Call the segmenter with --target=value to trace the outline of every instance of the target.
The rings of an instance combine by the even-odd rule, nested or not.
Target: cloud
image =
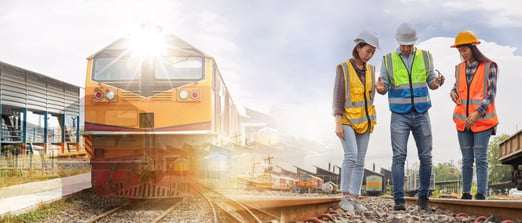
[[[464,1],[443,1],[441,5],[443,5],[448,8],[458,10],[471,12],[472,11],[479,11],[482,18],[480,22],[485,22],[493,27],[521,27],[522,25],[519,21],[522,19],[520,12],[522,9],[522,7],[517,0],[500,0],[496,1],[480,0],[468,0]]]
[[[31,1],[31,3],[8,0],[2,3],[3,12],[0,16],[0,22],[4,35],[0,35],[0,60],[75,84],[83,86],[86,57],[132,31],[138,25],[143,22],[158,23],[163,26],[166,32],[173,33],[214,57],[234,100],[237,104],[268,112],[274,108],[285,113],[280,119],[289,132],[321,142],[333,153],[343,153],[339,143],[334,134],[334,126],[331,108],[335,66],[350,57],[354,45],[353,39],[362,29],[377,32],[380,38],[381,48],[370,62],[380,68],[382,54],[396,49],[397,45],[393,37],[398,24],[405,21],[413,22],[419,34],[419,47],[432,51],[435,66],[449,79],[440,90],[430,92],[434,104],[431,111],[434,139],[434,161],[442,161],[450,156],[454,160],[460,158],[454,126],[451,120],[452,106],[448,94],[453,78],[454,66],[461,60],[455,49],[449,48],[455,35],[462,30],[472,30],[484,41],[478,48],[499,64],[498,112],[500,117],[499,133],[511,133],[522,125],[520,118],[516,116],[519,106],[508,98],[519,95],[516,91],[522,82],[517,67],[521,60],[516,51],[521,48],[520,15],[521,7],[516,0],[500,0],[495,2],[483,0],[465,1],[444,0],[440,1],[382,1],[370,0],[354,5],[346,1],[320,2],[284,1],[217,1],[119,0],[113,1],[93,0],[77,1],[55,0],[48,2]],[[387,166],[391,163],[391,152],[389,136],[389,113],[386,96],[377,96],[378,124],[372,136],[367,160]],[[416,160],[415,147],[411,139],[409,159]]]

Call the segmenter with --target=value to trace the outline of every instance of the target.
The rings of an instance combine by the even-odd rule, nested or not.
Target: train
[[[499,153],[498,157],[499,161],[503,164],[512,166],[512,182],[518,190],[522,190],[522,171],[521,167],[522,161],[522,129],[505,140],[499,143]]]
[[[405,176],[404,182],[405,180],[404,187],[404,191],[407,196],[411,196],[411,197],[415,196],[418,192],[418,189],[420,185],[419,172],[415,172]],[[435,173],[433,170],[432,173],[430,177],[429,191],[430,195],[435,189]]]
[[[332,193],[337,191],[336,185],[330,184],[331,183],[326,184],[322,178],[312,175],[307,175],[298,177],[286,176],[274,173],[269,173],[265,172],[260,174],[256,177],[255,184],[255,189],[260,192],[267,191],[283,191],[303,193]]]
[[[323,187],[324,180],[322,178],[312,175],[307,174],[309,175],[302,175],[298,177],[297,186],[296,190],[300,192],[301,193],[310,193],[321,192]]]
[[[364,193],[369,196],[378,196],[382,194],[383,194],[384,190],[383,183],[384,185],[384,180],[383,176],[375,174],[371,175],[367,175],[365,178],[364,187]]]
[[[271,190],[282,191],[294,191],[296,187],[297,181],[297,179],[292,177],[284,176],[272,173],[263,173],[256,177],[256,190],[259,191]]]
[[[87,58],[87,65],[84,102],[85,128],[84,135],[86,152],[90,158],[91,168],[92,188],[102,197],[122,197],[134,199],[164,198],[188,196],[197,193],[200,182],[206,182],[210,179],[220,180],[226,171],[227,151],[226,145],[240,143],[238,137],[241,133],[239,112],[225,84],[214,58],[173,34],[164,34],[160,29],[144,28],[142,32],[120,38]]]
[[[257,175],[255,182],[255,189],[260,192],[269,190],[276,191],[284,191],[304,193],[333,193],[337,191],[337,185],[327,182],[326,184],[322,178],[313,174],[305,173],[297,174],[287,170],[284,170],[279,167],[277,168],[268,168],[272,169],[264,172]]]

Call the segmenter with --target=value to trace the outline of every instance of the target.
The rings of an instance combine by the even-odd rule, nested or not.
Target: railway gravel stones
[[[346,213],[341,213],[337,215],[336,223],[354,222],[365,223],[390,223],[388,222],[397,223],[411,223],[424,222],[429,223],[447,223],[456,222],[454,223],[473,222],[476,218],[472,216],[468,217],[455,218],[456,214],[450,211],[432,207],[434,211],[430,213],[420,210],[418,206],[407,204],[405,211],[394,211],[393,208],[394,203],[392,199],[388,199],[375,197],[368,197],[370,198],[361,199],[360,203],[368,208],[368,210],[363,212],[356,212],[351,215],[347,215]]]
[[[317,216],[307,216],[310,218],[297,219],[294,221],[286,221],[289,223],[302,223],[306,222],[323,223],[353,223],[418,223],[443,223],[500,222],[492,217],[485,219],[481,219],[477,216],[469,216],[463,213],[456,213],[448,210],[444,210],[432,205],[434,211],[430,213],[423,211],[415,204],[406,204],[406,211],[393,211],[394,201],[391,199],[376,197],[360,198],[360,203],[369,209],[367,211],[348,213],[336,207],[326,210],[324,214]],[[73,200],[70,207],[40,222],[86,222],[94,216],[99,214],[111,208],[111,206],[124,203],[124,200],[118,199],[111,199],[105,198],[101,199],[91,190],[87,190]],[[201,198],[195,197],[194,198],[185,200],[172,211],[170,215],[161,222],[192,222],[211,223],[211,211],[205,200]],[[145,209],[135,214],[126,216],[120,216],[119,220],[113,219],[104,222],[149,222],[151,220],[142,216],[153,216],[157,213],[152,213],[155,209]],[[513,221],[517,223],[522,223],[522,221]],[[278,221],[273,221],[270,223],[275,223]],[[159,211],[164,208],[158,208]]]

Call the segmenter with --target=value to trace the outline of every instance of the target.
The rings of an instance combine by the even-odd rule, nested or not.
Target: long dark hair
[[[468,46],[470,49],[472,53],[473,58],[480,63],[485,62],[493,62],[492,60],[487,57],[482,53],[480,51],[477,47],[476,45],[470,44]]]
[[[358,47],[362,48],[367,45],[369,45],[368,43],[364,42],[360,42],[353,48],[352,53],[353,58],[357,59],[361,59],[360,58],[359,54],[357,50]]]

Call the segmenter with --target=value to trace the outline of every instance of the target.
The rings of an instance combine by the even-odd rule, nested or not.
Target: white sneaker
[[[367,211],[368,209],[362,205],[358,203],[358,200],[354,199],[353,202],[354,209],[357,211]]]
[[[354,204],[352,198],[349,196],[343,196],[339,204],[339,207],[346,211],[353,211],[354,209]]]

